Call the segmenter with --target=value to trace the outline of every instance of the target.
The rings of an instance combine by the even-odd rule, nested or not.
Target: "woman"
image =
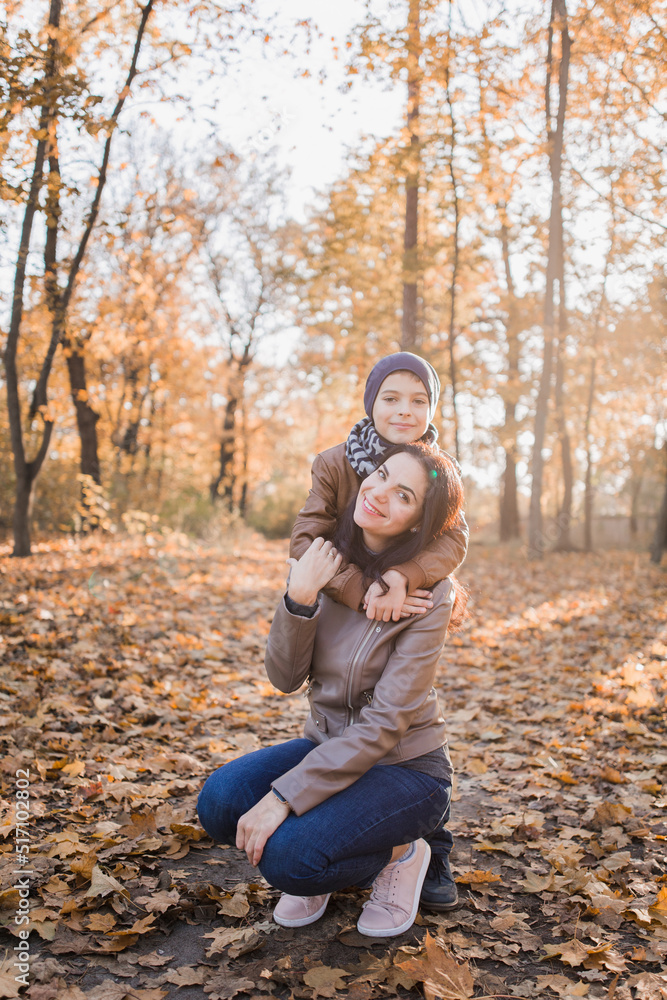
[[[369,582],[381,581],[384,568],[408,561],[456,521],[462,504],[462,484],[452,464],[443,454],[418,443],[391,448],[376,471],[362,482],[357,497],[340,522],[333,544],[317,538],[300,560],[292,562],[287,592],[271,625],[265,660],[269,680],[283,692],[295,691],[308,677],[311,711],[303,737],[232,760],[209,777],[198,799],[201,824],[214,839],[242,848],[270,884],[284,891],[273,916],[283,926],[303,926],[322,916],[332,891],[350,886],[374,887],[356,926],[363,934],[380,937],[401,934],[413,924],[431,851],[423,838],[435,831],[448,808],[451,792],[451,766],[446,749],[444,725],[433,686],[436,667],[453,611],[459,618],[466,599],[450,578],[434,585],[428,611],[397,621],[379,622],[317,594],[336,572],[343,558],[362,567]]]

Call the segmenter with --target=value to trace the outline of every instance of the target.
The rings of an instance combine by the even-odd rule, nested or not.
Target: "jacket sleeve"
[[[315,458],[312,468],[312,486],[305,504],[297,516],[290,540],[290,556],[299,560],[316,537],[332,539],[340,513],[338,500],[341,490],[339,478],[335,469],[327,464],[320,454]],[[360,609],[366,590],[362,571],[354,564],[344,563],[335,576],[323,590],[332,599],[355,610]]]
[[[375,685],[372,704],[362,710],[358,721],[347,727],[340,736],[333,737],[316,747],[296,766],[273,782],[273,786],[289,803],[296,814],[300,815],[349,786],[388,754],[407,731],[415,714],[429,697],[436,697],[431,691],[451,612],[453,589],[446,582],[441,598],[430,612],[411,621],[399,635],[379,682]]]
[[[265,652],[265,666],[268,677],[272,684],[282,692],[289,693],[299,688],[309,674],[317,625],[320,615],[320,607],[311,618],[292,614],[288,611],[283,597],[277,609],[272,622]]]
[[[450,529],[423,549],[415,558],[394,568],[403,574],[408,579],[408,594],[418,589],[431,587],[452,574],[464,561],[468,549],[469,530],[463,513],[461,513],[457,523]]]
[[[311,471],[312,485],[307,500],[297,516],[290,540],[290,556],[298,560],[305,552],[316,537],[331,539],[335,530],[339,513],[338,500],[340,484],[336,469],[325,461],[321,455],[316,455]]]

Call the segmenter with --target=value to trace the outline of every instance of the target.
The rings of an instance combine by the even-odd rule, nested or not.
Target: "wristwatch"
[[[292,808],[290,804],[275,787],[272,787],[271,790],[276,797],[283,803],[288,805],[290,811]]]

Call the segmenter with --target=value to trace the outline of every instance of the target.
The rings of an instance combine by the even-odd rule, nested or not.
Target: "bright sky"
[[[304,206],[313,199],[314,194],[342,174],[346,147],[355,146],[363,134],[389,135],[401,125],[406,96],[402,85],[388,90],[356,76],[353,88],[348,91],[345,67],[347,33],[364,17],[362,0],[336,0],[335,4],[314,3],[310,0],[283,0],[278,9],[275,0],[256,0],[259,22],[272,16],[288,41],[295,32],[290,27],[300,20],[312,18],[322,37],[315,37],[309,55],[305,55],[306,33],[297,31],[291,57],[277,54],[282,45],[265,44],[259,39],[241,43],[241,52],[225,75],[215,79],[216,96],[207,99],[198,114],[199,122],[182,123],[197,139],[214,134],[232,145],[241,156],[261,155],[274,146],[279,163],[293,168],[288,207],[290,214],[302,215]],[[326,72],[322,84],[317,77],[324,68]],[[311,77],[300,75],[308,67]],[[201,105],[201,92],[193,102]],[[338,46],[339,60],[334,55],[334,46]],[[177,136],[180,131],[178,124],[173,130]]]

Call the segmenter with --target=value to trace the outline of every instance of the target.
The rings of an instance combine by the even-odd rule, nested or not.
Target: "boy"
[[[400,352],[381,359],[370,372],[365,386],[364,403],[367,416],[354,426],[346,441],[317,455],[312,468],[312,489],[295,523],[290,544],[290,557],[299,559],[317,536],[331,539],[338,519],[357,492],[360,484],[377,466],[382,456],[392,445],[420,440],[435,445],[438,433],[431,423],[440,393],[438,374],[427,361],[409,352]],[[425,612],[430,605],[430,593],[424,589],[453,573],[463,561],[467,550],[468,528],[462,515],[460,521],[411,561],[391,569],[382,576],[390,588],[385,594],[377,582],[366,588],[361,570],[352,564],[342,567],[324,591],[329,597],[356,610],[365,609],[368,619],[388,621],[406,615]],[[449,865],[452,837],[445,827],[448,816],[429,840],[433,856],[422,891],[421,901],[433,909],[448,910],[457,904],[457,893]]]

